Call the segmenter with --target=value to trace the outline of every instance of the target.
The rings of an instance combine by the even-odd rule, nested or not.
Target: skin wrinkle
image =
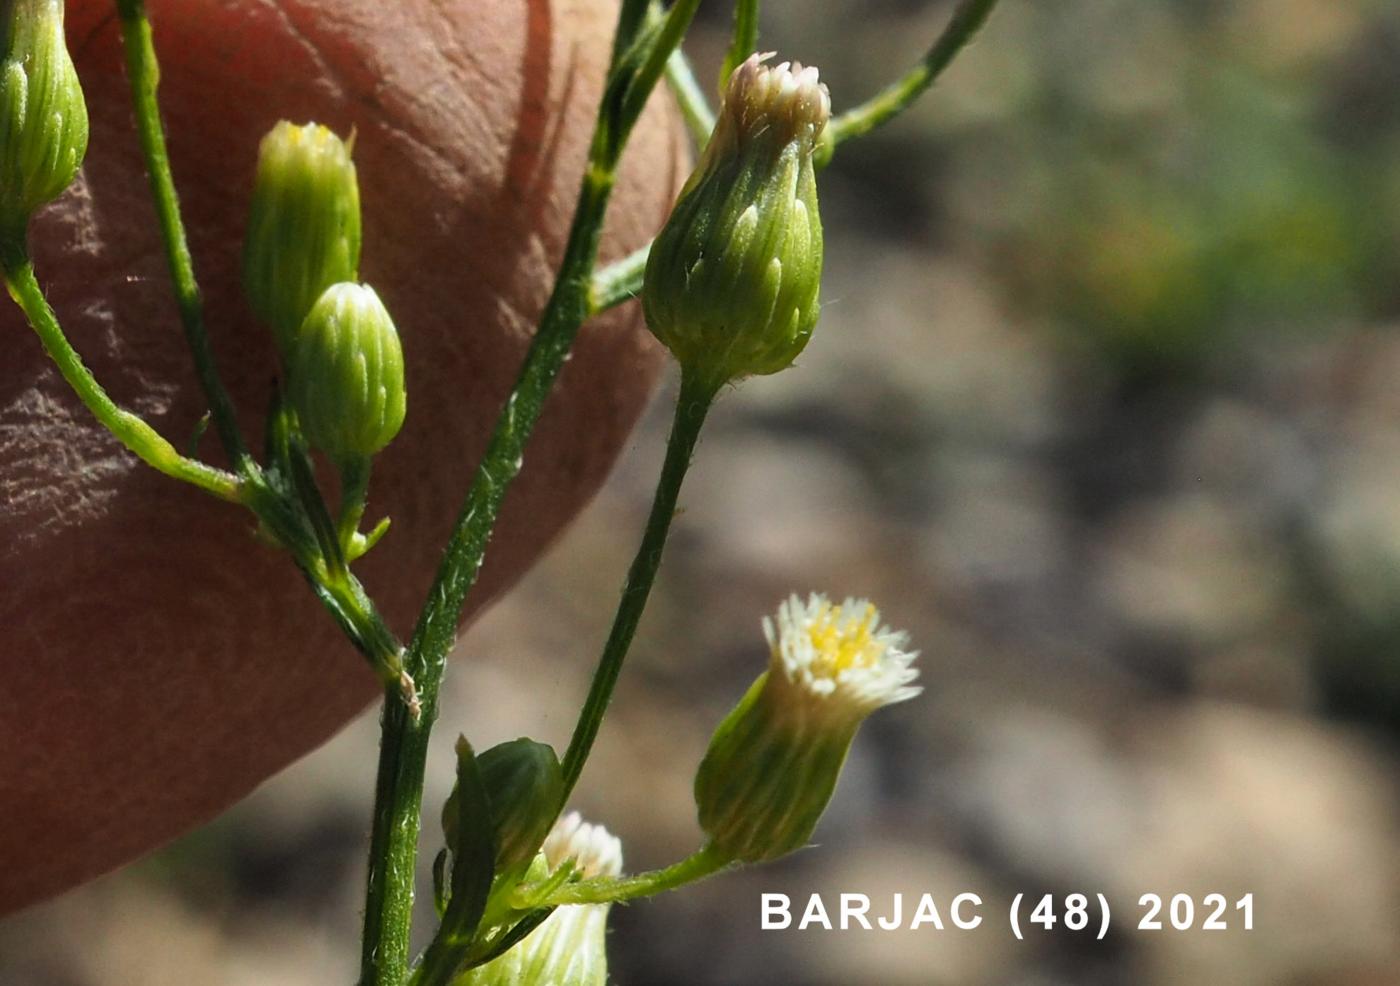
[[[377,123],[388,133],[406,140],[438,161],[461,181],[469,181],[471,176],[453,150],[472,144],[491,146],[493,138],[477,105],[453,107],[454,123],[464,127],[481,120],[475,133],[454,134],[450,141],[440,142],[412,128],[413,116],[400,121],[391,116],[389,110],[376,96],[386,88],[381,80],[376,82],[367,96],[356,96],[361,104],[374,109]],[[333,36],[334,24],[307,16],[307,7],[292,0],[257,0],[275,8],[293,35],[313,55],[326,78],[333,80],[341,92],[355,92],[354,87],[346,85],[341,67],[326,54],[326,36]],[[443,73],[433,72],[434,83],[402,94],[410,101],[432,109],[434,96],[441,91],[448,91],[455,101],[472,100],[472,91],[478,84],[473,77],[460,72]],[[455,34],[447,24],[442,32],[432,35],[434,43],[420,46],[420,54],[427,57],[444,56],[452,67],[448,49],[456,47]],[[404,2],[399,9],[401,18],[413,17],[417,12]]]
[[[334,96],[343,97],[346,91],[338,76],[322,53],[318,44],[306,35],[297,23],[280,4],[271,0],[253,0],[258,7],[269,12],[278,18],[287,31],[287,36],[297,42],[313,61],[318,71],[317,76],[319,81],[334,88]]]
[[[573,94],[577,52],[571,49],[562,93],[558,99],[550,100],[550,69],[554,22],[547,0],[526,0],[525,37],[520,75],[526,81],[518,99],[510,98],[517,105],[516,125],[506,151],[500,197],[485,217],[464,212],[450,235],[454,237],[471,237],[474,227],[484,225],[524,230],[525,238],[512,248],[508,242],[489,255],[490,263],[476,269],[473,275],[506,304],[498,310],[510,320],[520,339],[521,353],[533,332],[536,315],[523,311],[513,300],[526,292],[521,283],[535,280],[539,269],[553,270],[555,252],[562,252],[562,236],[554,244],[544,240],[538,219],[547,209],[556,207],[555,201],[534,193],[554,179],[553,162],[558,160],[564,117],[558,113],[552,133],[542,141],[548,122],[547,104],[570,105]],[[517,204],[525,202],[526,208],[518,211]]]
[[[14,406],[0,411],[0,422],[13,410],[16,421],[0,424],[0,461],[13,464],[0,476],[0,501],[7,509],[35,519],[19,528],[16,538],[0,541],[0,558],[17,555],[26,544],[42,540],[46,532],[65,527],[102,508],[104,501],[115,495],[109,490],[94,494],[93,488],[100,490],[128,467],[119,454],[103,455],[92,446],[88,431],[77,424],[75,411],[35,389],[21,394]],[[32,441],[30,421],[41,420],[65,436],[62,453],[55,461],[44,447]],[[47,466],[55,478],[81,475],[83,483],[35,483],[34,476],[43,474]]]
[[[490,71],[483,71],[481,58],[474,56],[473,51],[483,43],[496,43],[491,39],[474,38],[471,48],[458,42],[455,26],[448,14],[446,6],[452,0],[429,0],[427,8],[437,20],[433,36],[439,40],[434,49],[446,60],[453,71],[452,80],[460,84],[463,80],[485,80],[474,83],[494,90],[498,85]],[[477,117],[468,114],[463,118],[469,121]],[[429,88],[429,93],[436,92],[438,85]],[[487,135],[483,132],[476,137],[483,140]],[[487,92],[487,99],[491,100],[493,93]]]
[[[428,0],[426,8],[434,17],[437,22],[434,36],[439,39],[438,50],[446,59],[466,77],[477,78],[490,73],[481,73],[481,62],[473,56],[473,48],[462,44],[457,39],[454,24],[448,13],[447,8],[454,0]],[[481,39],[473,39],[474,43]]]

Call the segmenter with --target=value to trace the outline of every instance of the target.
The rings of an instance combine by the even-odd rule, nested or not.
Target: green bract
[[[344,282],[327,288],[311,309],[298,331],[289,373],[289,397],[308,441],[340,463],[374,455],[392,440],[404,422],[406,394],[402,353],[399,337],[387,310],[371,287]]]
[[[0,77],[0,223],[7,235],[23,228],[34,211],[57,197],[71,183],[85,154],[88,138],[88,118],[81,86],[64,41],[62,0],[0,0],[0,43],[5,55]]]
[[[361,246],[361,223],[358,187],[350,146],[321,124],[295,125],[282,120],[262,140],[244,253],[244,277],[248,298],[256,313],[272,327],[284,359],[294,351],[293,337],[317,299],[330,285],[356,280]]]
[[[684,369],[714,387],[750,374],[768,374],[787,368],[806,345],[817,319],[823,245],[812,156],[829,115],[829,97],[814,68],[785,63],[770,68],[755,54],[732,73],[714,132],[649,255],[642,297],[645,315],[652,332],[672,351]]]

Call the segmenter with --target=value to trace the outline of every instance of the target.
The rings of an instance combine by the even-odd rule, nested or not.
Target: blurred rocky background
[[[713,416],[655,598],[577,804],[623,837],[631,868],[665,865],[697,844],[689,784],[710,730],[766,660],[758,622],[789,591],[871,596],[922,651],[924,696],[874,717],[860,737],[813,851],[614,912],[613,968],[619,984],[1065,984],[1360,986],[1400,983],[1400,342],[1400,9],[1390,0],[1005,0],[982,39],[905,119],[844,150],[822,181],[829,254],[823,322],[799,368],[730,393]],[[0,982],[8,986],[297,986],[354,981],[377,724],[372,713],[220,820],[143,863],[0,924]],[[650,499],[671,391],[661,396],[605,492],[541,567],[464,638],[450,676],[427,803],[439,804],[451,777],[451,739],[464,730],[479,747],[525,733],[564,746]],[[875,91],[935,36],[952,5],[918,0],[768,3],[762,45],[822,66],[839,109]],[[891,894],[979,892],[989,919],[977,932],[759,932],[759,893],[869,893],[878,913]],[[1106,892],[1118,906],[1116,928],[1104,943],[1060,929],[1016,944],[1004,925],[1006,901],[1018,892]],[[1134,931],[1137,897],[1144,893],[1255,894],[1255,932]],[[713,3],[691,47],[703,71],[717,65],[728,9]]]

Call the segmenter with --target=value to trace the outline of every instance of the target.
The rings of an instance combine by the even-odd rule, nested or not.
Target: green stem
[[[756,50],[758,35],[758,20],[759,4],[758,0],[737,0],[735,5],[731,43],[723,61],[718,82],[720,93],[723,94],[729,78],[735,68]]]
[[[381,750],[378,764],[361,961],[361,986],[399,986],[406,978],[409,960],[408,931],[411,925],[415,878],[417,844],[425,758],[413,755],[420,748],[426,750],[427,736],[437,709],[434,695],[427,715],[414,720],[394,689],[386,686],[381,717]]]
[[[715,114],[683,51],[677,47],[666,62],[665,77],[681,111],[684,120],[698,148],[703,149],[707,142],[716,122]]]
[[[0,260],[9,294],[22,310],[65,380],[94,415],[123,445],[149,465],[168,476],[196,486],[224,500],[237,503],[243,501],[241,481],[237,476],[181,455],[171,444],[140,417],[119,407],[94,378],[65,336],[35,277],[21,234],[4,236],[0,246]]]
[[[237,471],[243,472],[251,463],[236,420],[233,405],[220,380],[204,324],[202,301],[181,216],[157,101],[159,70],[151,31],[142,0],[117,0],[129,79],[138,130],[183,328],[215,426],[228,458]]]
[[[341,483],[339,513],[337,521],[337,532],[343,554],[349,560],[353,558],[352,550],[366,507],[366,501],[371,470],[371,461],[369,457],[355,457],[338,465]]]
[[[651,247],[649,243],[620,260],[594,273],[589,293],[589,315],[600,313],[637,296],[641,289],[646,265]]]
[[[650,55],[620,76],[621,44],[615,47],[614,64],[599,111],[577,205],[559,273],[514,387],[501,414],[453,530],[406,656],[407,670],[417,685],[422,715],[414,715],[393,693],[386,694],[367,887],[361,970],[361,986],[399,986],[405,981],[410,957],[409,944],[425,762],[446,660],[468,592],[476,580],[506,489],[520,470],[527,441],[579,329],[590,312],[589,295],[605,211],[615,182],[617,163],[631,129],[664,68],[666,56],[680,42],[700,0],[680,0],[671,11]],[[621,8],[619,28],[635,32],[646,6],[627,0]]]
[[[525,361],[519,380],[502,414],[447,547],[439,573],[408,650],[408,669],[418,686],[423,714],[415,721],[397,698],[387,702],[382,724],[380,769],[370,853],[372,865],[367,896],[362,982],[376,986],[399,986],[408,968],[410,923],[425,759],[447,653],[453,639],[461,606],[475,581],[507,486],[520,469],[526,441],[587,308],[584,290],[612,182],[612,172],[589,170],[559,282]]]
[[[998,0],[962,0],[945,29],[925,56],[912,70],[868,101],[835,117],[826,128],[823,138],[825,158],[841,143],[867,133],[891,119],[912,104],[942,73],[985,23]]]
[[[366,657],[374,670],[412,712],[417,706],[413,682],[403,669],[403,646],[387,625],[357,578],[325,557],[307,518],[305,508],[296,498],[274,489],[260,472],[244,482],[244,501],[271,534],[291,555],[315,595],[355,647]]]
[[[357,578],[348,573],[339,578],[330,577],[322,565],[312,570],[311,576],[315,590],[338,618],[343,614],[343,629],[370,662],[372,667],[390,689],[411,719],[419,715],[421,706],[413,679],[404,668],[404,649],[387,625]]]
[[[602,722],[657,573],[683,481],[690,464],[704,422],[718,389],[684,372],[662,470],[642,540],[628,572],[620,602],[585,703],[563,760],[564,802],[575,787]]]
[[[713,875],[728,867],[734,861],[708,844],[693,855],[667,868],[627,877],[599,877],[566,884],[549,896],[544,906],[560,905],[619,903],[679,888]]]
[[[651,0],[621,0],[611,56],[611,64],[615,66],[623,54],[636,38],[646,20]]]

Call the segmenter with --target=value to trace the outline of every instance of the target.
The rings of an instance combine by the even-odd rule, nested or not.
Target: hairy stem
[[[713,875],[728,867],[733,860],[708,844],[693,855],[667,868],[626,877],[598,877],[565,884],[547,898],[546,905],[597,904],[625,902],[679,888]]]
[[[210,411],[226,454],[235,470],[242,472],[251,464],[231,401],[220,380],[204,324],[203,305],[181,216],[157,102],[159,68],[143,0],[117,0],[127,67],[138,130],[183,328]]]
[[[367,457],[355,457],[338,464],[341,485],[339,510],[337,521],[337,532],[342,551],[348,560],[352,559],[352,551],[366,507],[366,501],[371,470],[371,459]]]
[[[590,315],[602,312],[634,297],[640,292],[651,245],[649,243],[620,260],[595,273],[590,286],[588,303]]]
[[[514,388],[503,409],[459,516],[407,653],[407,670],[417,685],[422,715],[415,716],[393,693],[386,694],[366,901],[361,978],[362,986],[399,986],[406,978],[425,762],[447,655],[465,599],[478,574],[507,488],[520,470],[527,441],[580,327],[590,312],[589,295],[598,246],[619,158],[631,129],[696,10],[699,0],[678,0],[648,55],[619,75],[624,45],[617,45],[561,267]],[[627,0],[620,11],[619,35],[637,30],[646,6]]]
[[[92,375],[66,337],[36,278],[21,234],[4,237],[0,245],[0,260],[9,294],[23,312],[65,380],[94,415],[124,446],[152,467],[173,478],[189,483],[229,502],[242,502],[242,484],[239,477],[184,456],[139,416],[118,406]]]
[[[439,688],[462,604],[477,575],[507,487],[520,469],[525,443],[586,310],[585,293],[576,274],[560,281],[527,358],[521,376],[493,435],[445,553],[444,561],[408,651],[408,670],[418,685],[422,714],[415,722],[397,696],[388,696],[383,722],[375,821],[372,834],[370,883],[366,909],[365,949],[362,955],[362,982],[381,986],[401,984],[406,973],[424,767],[431,727],[436,716]],[[582,270],[595,249],[612,174],[589,173],[563,271]]]
[[[715,387],[684,374],[663,466],[642,540],[625,579],[622,597],[562,765],[565,802],[576,784],[596,738],[656,577],[680,492],[704,422],[716,393]]]

